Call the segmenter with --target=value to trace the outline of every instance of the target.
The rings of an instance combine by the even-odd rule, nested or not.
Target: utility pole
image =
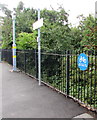
[[[38,9],[38,22],[37,20],[34,24],[33,22],[33,30],[38,29],[38,35],[37,39],[38,45],[38,74],[39,86],[41,85],[41,46],[40,33],[40,27],[44,26],[43,25],[43,18],[40,19],[40,9]]]
[[[12,19],[13,21],[13,43],[12,47],[13,55],[13,71],[16,71],[16,49],[15,36],[15,22],[16,16],[15,15],[15,11],[13,11]]]
[[[38,74],[39,86],[41,85],[41,48],[40,35],[40,28],[38,28]],[[38,22],[40,19],[40,9],[38,9]]]

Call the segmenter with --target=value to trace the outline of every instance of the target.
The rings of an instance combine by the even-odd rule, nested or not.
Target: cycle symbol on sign
[[[80,56],[82,57],[79,58],[79,62],[87,63],[86,62],[86,61],[85,57]]]

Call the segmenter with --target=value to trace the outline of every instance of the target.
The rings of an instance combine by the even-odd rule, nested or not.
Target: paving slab
[[[2,110],[2,117],[5,118],[72,118],[79,115],[87,112],[86,109],[85,109],[71,99],[69,99],[62,95],[45,86],[46,85],[39,86],[37,81],[26,75],[22,73],[18,72],[10,72],[10,71],[12,68],[12,66],[7,64],[8,63],[0,63],[0,71],[2,71]],[[2,69],[1,67],[2,64]]]

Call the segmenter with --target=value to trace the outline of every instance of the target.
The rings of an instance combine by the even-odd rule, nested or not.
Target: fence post
[[[1,61],[1,49],[0,51],[0,63]]]
[[[26,51],[24,49],[24,70],[26,74]]]
[[[69,74],[70,63],[69,58],[70,60],[70,52],[68,51],[66,51],[66,94],[69,95],[69,77],[70,79]]]
[[[2,50],[1,60],[4,61],[4,50]]]
[[[36,75],[37,80],[38,78],[38,53],[36,49],[35,50],[35,63]]]

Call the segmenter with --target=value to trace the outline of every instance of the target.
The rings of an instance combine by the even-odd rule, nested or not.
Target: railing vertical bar
[[[63,56],[61,56],[61,64],[62,62],[61,69],[61,90],[63,93]]]
[[[35,50],[35,66],[36,74],[36,78],[38,78],[38,59],[37,50]],[[41,54],[41,58],[42,60],[42,56]]]
[[[24,51],[24,70],[26,74],[26,51]]]
[[[83,102],[85,102],[85,91],[86,81],[85,83],[86,79],[86,76],[85,78],[86,69],[83,74]],[[83,52],[86,54],[86,51]]]
[[[83,86],[84,84],[84,104],[85,102],[85,98],[86,90],[85,92],[86,84],[86,74],[85,74],[87,70],[84,72],[84,79],[83,84],[84,82]],[[86,55],[86,50],[85,53]]]
[[[94,104],[94,109],[95,107],[96,95],[96,52],[94,50],[94,62],[95,60],[94,64],[95,68],[94,66],[95,71],[94,84],[94,102],[93,100]]]
[[[81,102],[82,100],[82,91],[83,93],[82,89],[83,77],[83,75],[84,71],[81,71],[80,77],[81,75],[80,80],[80,85],[81,89],[80,87],[81,93]],[[83,49],[82,52],[83,54]]]
[[[65,87],[64,89],[65,85],[65,61],[66,57],[63,56],[63,91],[65,94]],[[64,52],[64,54],[65,54],[65,53]]]
[[[69,74],[69,65],[70,63],[69,56],[70,58],[69,53],[71,52],[67,51],[67,57],[66,70],[66,94],[69,95],[69,85],[70,82],[69,79],[70,81],[69,77],[70,79]]]
[[[65,84],[64,87],[65,85],[65,94],[66,92],[66,63],[67,59],[66,61],[67,57],[67,51],[65,49],[65,69],[64,67],[65,75],[65,82],[64,80]]]
[[[71,53],[70,58],[71,59],[70,66],[70,70],[71,68],[70,73],[71,71],[70,76],[71,74],[70,81],[70,94],[72,97],[72,90],[73,92],[72,87],[73,74],[73,70],[72,67],[73,69],[72,64],[73,66],[72,59],[72,51],[70,51],[70,55]]]
[[[59,65],[58,66],[59,70],[58,71],[59,80],[58,78],[59,86],[59,90],[61,90],[61,80],[60,76],[61,78],[60,73],[60,55],[58,58]]]
[[[57,77],[57,69],[55,72],[55,78],[54,83],[54,87],[56,87]],[[57,60],[56,54],[54,58],[55,60],[56,62]],[[56,64],[56,66],[57,66],[57,65]]]
[[[89,93],[89,75],[90,63],[89,50],[88,52],[88,59],[89,63],[87,73],[87,102],[86,100],[88,106]]]
[[[92,56],[93,58],[92,53],[93,51],[91,51],[91,71],[90,84],[90,107],[92,104],[92,66],[93,62],[92,59],[93,61]]]
[[[80,86],[79,82],[80,78],[80,68],[78,71],[79,76],[78,78],[78,100],[80,96],[80,87],[79,86]],[[77,53],[80,54],[80,51]]]
[[[75,75],[76,77],[75,70],[76,70],[75,67],[76,63],[75,62],[75,51],[73,51],[73,61],[74,59],[73,64],[73,82],[72,80],[73,88],[73,98],[75,93],[76,95],[75,90]]]
[[[76,96],[78,100],[78,65],[77,64],[78,52],[76,50]]]
[[[96,77],[95,82],[95,107],[97,110],[97,50],[95,53],[95,65],[96,63],[95,70],[95,79]]]

